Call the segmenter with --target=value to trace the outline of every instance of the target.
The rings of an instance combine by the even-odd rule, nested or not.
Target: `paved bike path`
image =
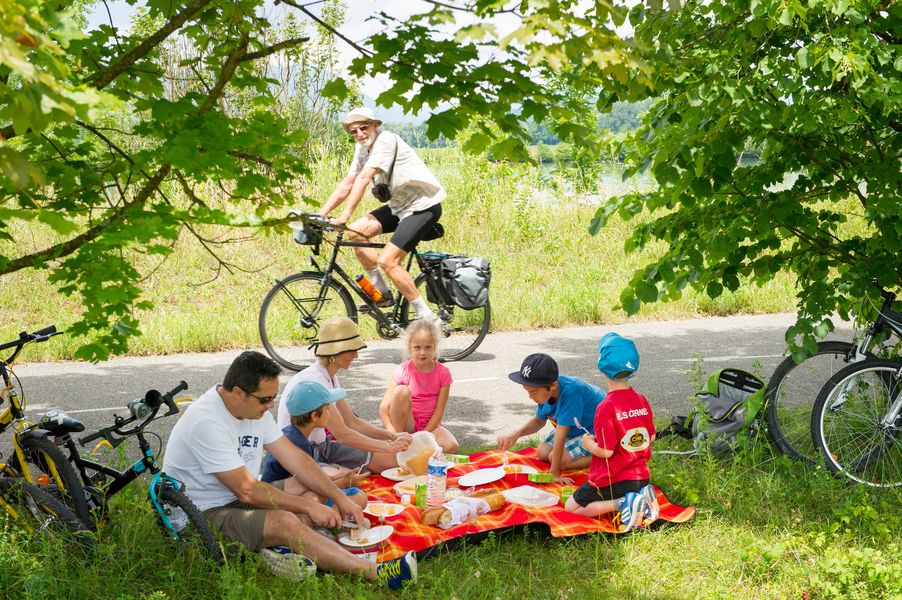
[[[595,365],[598,339],[612,329],[635,340],[641,355],[641,367],[633,385],[648,397],[657,415],[685,414],[693,391],[688,372],[699,359],[706,373],[728,366],[757,370],[766,380],[783,358],[785,350],[784,332],[796,317],[790,314],[706,318],[675,321],[632,322],[627,324],[491,333],[472,356],[461,362],[447,363],[454,377],[445,422],[465,446],[492,442],[501,432],[510,431],[532,415],[535,407],[519,386],[507,380],[507,373],[517,370],[523,357],[533,352],[544,351],[557,358],[562,372],[601,385]],[[85,423],[89,432],[112,423],[113,412],[126,413],[125,403],[152,388],[167,391],[183,378],[190,385],[186,395],[196,397],[219,381],[239,350],[214,353],[122,358],[95,364],[75,362],[19,364],[16,369],[28,396],[30,416],[50,407],[62,408]],[[392,370],[401,360],[400,342],[376,340],[369,344],[349,371],[338,375],[349,392],[350,402],[362,417],[376,421],[378,406]],[[153,427],[165,438],[175,421],[169,417]],[[840,328],[830,339],[851,339],[851,330]],[[292,373],[282,376],[285,383]]]

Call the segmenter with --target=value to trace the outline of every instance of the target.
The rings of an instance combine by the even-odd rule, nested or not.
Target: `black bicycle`
[[[258,323],[262,343],[271,357],[284,367],[298,371],[309,365],[315,357],[310,346],[317,338],[320,325],[327,319],[338,316],[346,316],[357,322],[360,311],[375,319],[377,333],[384,339],[396,339],[413,318],[411,306],[402,296],[391,308],[381,309],[337,262],[341,249],[350,247],[383,248],[383,243],[345,241],[346,226],[337,226],[316,213],[292,214],[297,220],[291,223],[297,243],[311,246],[310,264],[314,269],[297,273],[277,281],[262,302]],[[465,309],[454,304],[443,282],[442,261],[454,255],[432,252],[418,252],[415,248],[408,256],[406,267],[409,272],[415,262],[420,271],[413,280],[424,299],[441,320],[441,356],[444,361],[460,360],[470,355],[484,339],[489,329],[491,314],[490,302],[473,309]],[[334,247],[322,267],[317,258],[324,242]],[[334,240],[326,238],[329,232],[335,232]],[[360,305],[355,302],[354,295],[359,299]],[[441,237],[439,233],[428,239]]]
[[[822,341],[817,343],[817,350],[800,363],[796,363],[792,356],[787,357],[777,368],[768,382],[765,413],[769,439],[784,453],[791,458],[805,462],[815,462],[820,453],[812,440],[812,409],[819,392],[827,381],[837,372],[851,364],[875,357],[872,351],[879,340],[883,339],[885,333],[893,330],[890,324],[899,319],[900,314],[891,309],[897,294],[881,289],[880,293],[884,300],[877,316],[857,343],[838,341]]]
[[[82,423],[59,410],[42,414],[41,425],[56,436],[58,444],[68,450],[69,460],[79,473],[84,484],[92,511],[100,520],[106,513],[108,500],[145,472],[153,474],[148,487],[148,499],[156,516],[157,524],[164,534],[172,539],[186,543],[195,550],[213,558],[219,558],[218,548],[210,528],[200,511],[183,491],[184,484],[161,471],[157,464],[157,457],[145,435],[154,435],[162,443],[156,433],[144,431],[146,427],[156,419],[173,415],[180,411],[175,401],[176,394],[188,388],[183,380],[165,395],[156,390],[149,390],[143,398],[135,399],[128,403],[129,417],[114,415],[114,424],[77,440],[81,446],[103,439],[113,450],[130,437],[136,437],[142,456],[126,470],[120,471],[82,456],[72,435],[85,430]],[[158,413],[164,405],[168,410],[164,413]]]

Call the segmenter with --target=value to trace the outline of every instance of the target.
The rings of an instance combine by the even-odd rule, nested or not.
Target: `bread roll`
[[[438,525],[440,522],[440,518],[443,513],[447,513],[447,519],[450,519],[450,511],[442,507],[435,507],[423,511],[421,518],[423,523],[429,525]]]

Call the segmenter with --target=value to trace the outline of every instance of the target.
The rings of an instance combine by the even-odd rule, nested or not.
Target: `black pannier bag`
[[[491,275],[489,261],[481,258],[435,252],[425,252],[420,255],[426,266],[426,275],[434,285],[427,286],[426,295],[428,301],[434,304],[453,304],[468,310],[484,306],[488,301],[488,294]]]
[[[488,260],[477,257],[468,257],[460,255],[447,258],[442,261],[442,275],[445,282],[445,288],[450,298],[455,305],[468,310],[484,306],[488,303],[489,287],[491,277],[490,264]]]

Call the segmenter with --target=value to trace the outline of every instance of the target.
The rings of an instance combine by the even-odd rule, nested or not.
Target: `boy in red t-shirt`
[[[607,384],[608,392],[604,401],[597,407],[594,424],[595,435],[583,435],[583,445],[592,453],[588,481],[577,489],[565,506],[566,510],[580,515],[593,517],[618,511],[614,521],[621,533],[647,525],[659,517],[659,509],[654,488],[649,483],[650,474],[647,464],[651,454],[651,442],[656,438],[652,410],[646,398],[634,390],[627,380],[633,377],[639,365],[639,355],[634,342],[611,331],[599,341],[599,357],[597,366]]]

